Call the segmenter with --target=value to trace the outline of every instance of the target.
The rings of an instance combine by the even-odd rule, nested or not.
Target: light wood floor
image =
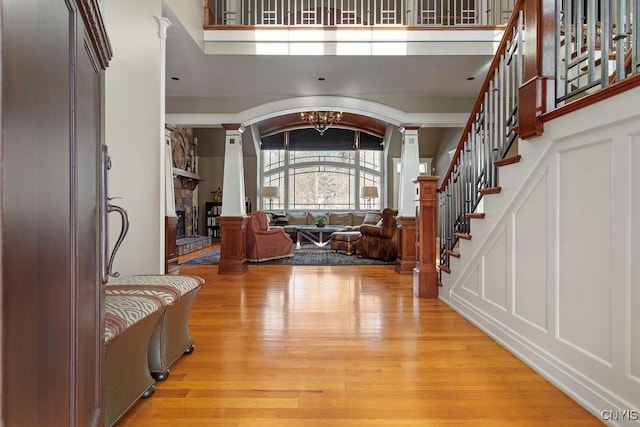
[[[412,276],[397,274],[390,266],[334,267],[251,266],[245,275],[217,275],[217,267],[182,266],[181,273],[202,275],[207,281],[192,307],[191,332],[195,342],[195,352],[178,360],[172,367],[168,380],[158,383],[155,395],[136,404],[118,426],[325,426],[504,425],[559,425],[576,426],[601,425],[599,421],[574,401],[438,300],[417,299],[412,296]]]

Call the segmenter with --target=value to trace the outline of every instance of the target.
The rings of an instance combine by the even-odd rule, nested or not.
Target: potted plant
[[[316,218],[316,226],[319,227],[324,227],[326,222],[325,218],[321,216]]]

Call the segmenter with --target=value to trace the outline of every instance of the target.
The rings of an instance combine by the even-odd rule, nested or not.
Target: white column
[[[225,151],[222,192],[223,191],[221,216],[229,216],[238,217],[246,215],[245,198],[244,172],[243,163],[242,136],[239,128],[240,124],[222,124],[226,130],[225,145]]]
[[[415,217],[415,185],[413,181],[419,176],[419,152],[418,127],[406,127],[403,132],[403,139],[401,157],[401,166],[399,188],[398,210],[400,216],[411,217]]]
[[[167,164],[166,154],[167,150],[166,146],[167,142],[165,132],[165,92],[166,70],[166,46],[167,30],[172,24],[168,18],[162,17],[157,17],[159,28],[158,35],[160,39],[160,99],[162,100],[160,104],[160,122],[161,124],[159,141],[160,145],[159,151],[160,159],[160,164],[165,165]],[[174,194],[166,194],[167,190],[166,183],[168,179],[173,181],[173,174],[167,177],[167,167],[159,168],[160,172],[159,182],[160,184],[160,222],[159,226],[160,244],[160,265],[161,271],[164,271],[164,263],[166,254],[165,241],[165,221],[164,217],[168,214],[170,216],[175,216],[175,204],[173,204],[174,208],[174,212],[167,212],[167,197],[174,199]],[[169,146],[169,152],[171,147]]]

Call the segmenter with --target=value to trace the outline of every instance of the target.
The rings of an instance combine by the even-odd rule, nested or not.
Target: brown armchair
[[[384,261],[391,261],[397,258],[398,251],[397,238],[397,224],[396,220],[397,210],[390,208],[385,208],[382,212],[382,218],[377,225],[363,224],[360,228],[361,237],[356,246],[356,254],[361,257],[377,259]]]
[[[293,242],[289,235],[280,227],[269,228],[267,214],[261,210],[248,215],[246,226],[246,252],[248,261],[259,262],[286,257],[293,257]]]

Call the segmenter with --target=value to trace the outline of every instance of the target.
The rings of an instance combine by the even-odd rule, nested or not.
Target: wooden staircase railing
[[[519,161],[517,142],[519,138],[531,138],[542,134],[544,123],[630,89],[640,86],[640,22],[637,2],[618,0],[604,3],[597,0],[565,0],[558,2],[551,0],[518,1],[451,162],[439,189],[440,197],[439,235],[440,239],[440,272],[450,272],[450,258],[463,255],[455,249],[459,239],[472,239],[470,219],[482,219],[485,215],[477,209],[483,195],[500,193],[499,168]]]
[[[470,219],[483,217],[475,212],[483,195],[496,193],[500,191],[498,184],[498,161],[509,164],[516,160],[502,161],[516,148],[518,136],[518,121],[519,89],[523,82],[524,70],[523,45],[524,23],[524,1],[518,1],[490,67],[454,155],[451,163],[439,189],[440,197],[439,233],[440,239],[440,271],[450,272],[449,263],[451,256],[460,256],[454,249],[459,239],[470,239]]]

